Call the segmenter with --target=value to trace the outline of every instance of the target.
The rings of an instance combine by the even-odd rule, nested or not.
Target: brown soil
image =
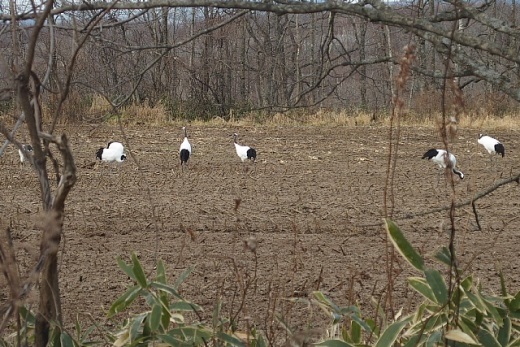
[[[358,303],[365,312],[372,312],[371,296],[380,297],[387,284],[384,229],[381,224],[388,149],[388,129],[379,127],[278,127],[188,126],[193,152],[187,171],[180,172],[178,153],[182,133],[180,127],[138,127],[126,129],[131,157],[121,165],[94,164],[96,150],[110,140],[125,141],[117,127],[70,127],[64,130],[71,139],[78,169],[78,181],[67,201],[64,239],[60,267],[62,299],[66,322],[70,325],[77,314],[84,324],[90,324],[87,312],[102,324],[111,324],[104,319],[110,304],[132,284],[115,263],[117,256],[127,259],[136,251],[148,273],[153,273],[155,258],[164,259],[172,282],[187,266],[196,266],[182,288],[182,295],[205,308],[204,318],[210,318],[216,299],[223,299],[223,315],[246,317],[261,330],[274,325],[274,313],[282,315],[290,327],[301,328],[311,319],[318,325],[326,324],[330,319],[313,306],[314,318],[305,304],[294,304],[282,298],[310,297],[313,290],[320,289],[341,305]],[[430,260],[435,251],[448,244],[450,225],[447,211],[411,218],[404,218],[450,204],[450,192],[435,165],[420,158],[427,149],[441,145],[435,130],[426,128],[403,128],[393,188],[395,208],[393,215],[411,242]],[[507,285],[512,292],[520,290],[518,214],[520,210],[517,184],[512,182],[480,200],[477,205],[482,231],[478,231],[471,207],[460,208],[456,214],[456,243],[462,269],[475,273],[485,290],[498,292],[498,268],[505,272]],[[39,186],[31,166],[20,167],[16,151],[11,145],[0,161],[0,202],[2,230],[9,224],[14,234],[21,270],[31,267],[38,253],[40,207]],[[506,157],[491,161],[483,148],[477,145],[478,130],[460,131],[453,147],[465,180],[455,179],[456,201],[463,201],[496,182],[520,171],[519,140],[518,132],[502,131],[494,133],[506,146]],[[395,308],[409,307],[417,297],[403,285],[405,277],[415,273],[400,258],[396,267]],[[258,155],[257,165],[240,162],[234,151],[231,133],[240,132],[240,142],[256,147]],[[243,246],[246,240],[258,241],[256,254]],[[443,269],[439,262],[429,261],[432,266]],[[0,299],[5,300],[7,291],[1,290]],[[245,303],[240,303],[245,290]]]

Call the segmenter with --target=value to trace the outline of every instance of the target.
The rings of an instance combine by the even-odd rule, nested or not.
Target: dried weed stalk
[[[392,218],[395,205],[395,196],[394,192],[395,180],[395,174],[399,149],[400,129],[400,118],[405,104],[404,97],[407,83],[410,77],[411,67],[415,59],[415,47],[412,43],[404,47],[404,54],[400,61],[400,70],[395,81],[396,86],[395,91],[395,95],[393,95],[393,104],[388,136],[388,147],[387,166],[383,200],[384,214],[384,218]],[[387,282],[386,295],[384,303],[384,308],[388,310],[394,317],[393,298],[393,290],[395,278],[394,273],[395,251],[393,246],[386,235],[385,242],[386,253],[385,251],[386,262]]]

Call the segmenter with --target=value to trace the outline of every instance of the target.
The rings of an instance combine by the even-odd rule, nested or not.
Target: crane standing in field
[[[181,168],[183,170],[184,165],[182,164],[187,165],[192,151],[191,145],[188,139],[187,131],[186,127],[183,127],[184,135],[184,139],[180,146],[179,152]]]
[[[256,151],[253,147],[238,144],[238,135],[239,134],[235,133],[233,135],[234,139],[234,143],[237,155],[241,160],[243,162],[248,159],[253,161],[254,163],[256,160]]]
[[[429,149],[422,157],[422,159],[426,159],[430,160],[438,165],[442,169],[451,168],[452,172],[458,175],[462,179],[464,178],[464,174],[455,167],[457,163],[456,158],[452,153],[448,153],[446,150],[440,149]]]
[[[503,144],[501,142],[494,138],[486,135],[480,134],[479,135],[478,143],[480,144],[486,149],[490,156],[490,160],[493,161],[493,156],[494,154],[498,154],[502,156],[503,158],[505,155],[505,148]]]
[[[20,159],[20,164],[23,165],[25,161],[29,161],[28,155],[32,155],[33,151],[33,149],[31,145],[29,144],[23,144],[22,147],[22,149],[18,149],[18,151]]]

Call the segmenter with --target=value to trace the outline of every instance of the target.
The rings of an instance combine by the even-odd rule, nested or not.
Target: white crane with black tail
[[[20,163],[23,165],[25,161],[28,161],[28,155],[32,155],[33,151],[33,149],[31,145],[29,144],[23,144],[22,147],[22,149],[18,149],[18,153],[20,158]]]
[[[234,143],[237,155],[241,160],[243,162],[246,160],[251,160],[255,163],[257,154],[255,149],[249,146],[242,145],[238,144],[238,135],[239,134],[235,133],[233,135],[234,139]]]
[[[438,168],[444,169],[449,168],[462,179],[464,178],[464,174],[456,168],[457,161],[455,156],[451,153],[449,153],[445,150],[441,149],[429,149],[422,157],[422,159],[426,159],[430,160],[435,163],[440,167]]]
[[[114,142],[112,141],[108,143],[106,148],[100,148],[96,153],[96,158],[102,161],[109,162],[123,162],[127,157],[124,152],[124,148],[123,144],[119,142]]]
[[[180,146],[179,152],[181,167],[183,170],[183,165],[187,165],[192,151],[191,145],[188,139],[187,131],[186,127],[183,127],[184,135],[184,139]]]
[[[494,138],[486,135],[480,134],[479,135],[478,143],[482,145],[488,152],[490,155],[497,154],[501,155],[503,158],[505,155],[505,148],[503,144],[501,142]]]

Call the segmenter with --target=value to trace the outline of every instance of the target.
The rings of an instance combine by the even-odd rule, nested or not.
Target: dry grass
[[[510,130],[516,130],[520,129],[520,124],[517,115],[513,114],[498,116],[490,114],[464,113],[459,116],[457,125],[462,128],[481,129],[488,131],[493,129]],[[402,123],[403,125],[412,126],[433,127],[438,128],[443,122],[441,114],[435,114],[427,117],[416,115],[408,115],[403,118]],[[386,117],[381,121],[385,126],[388,120]],[[446,123],[449,123],[449,117],[446,118]]]
[[[270,115],[258,112],[254,112],[238,117],[231,113],[229,121],[217,116],[209,120],[192,120],[188,123],[196,125],[205,124],[215,126],[226,124],[232,124],[236,126],[247,126],[261,124],[275,126],[293,126],[297,125],[320,126],[339,126],[350,127],[375,125],[384,126],[389,125],[390,114],[361,111],[321,109],[317,111],[299,110],[291,111]],[[119,115],[124,124],[133,125],[143,124],[161,126],[168,124],[184,124],[188,121],[170,112],[167,107],[160,102],[154,105],[145,102],[140,104],[134,104],[124,107]],[[513,111],[506,114],[495,115],[482,109],[463,113],[458,120],[458,126],[463,128],[482,129],[487,132],[494,129],[509,130],[520,130],[520,124],[517,120],[517,116]],[[93,98],[89,106],[83,106],[81,110],[77,107],[65,107],[63,121],[102,120],[114,123],[118,118],[113,113],[111,105],[103,98],[98,96]],[[432,112],[428,109],[424,109],[427,115],[406,111],[401,115],[401,124],[407,126],[416,126],[438,128],[442,121],[442,115],[438,112]],[[14,122],[16,118],[6,117],[7,123]],[[50,114],[50,110],[44,109],[44,114]],[[454,111],[448,111],[448,118]]]
[[[167,123],[168,117],[167,109],[160,102],[154,105],[151,105],[146,101],[140,104],[132,104],[124,107],[119,115],[120,119],[126,124],[139,124],[143,123],[149,125],[162,125]],[[93,114],[102,114],[108,116],[108,121],[111,122],[117,121],[118,117],[112,114],[113,112],[112,106],[102,97],[94,97],[89,111]]]
[[[364,126],[372,124],[375,122],[375,115],[364,112],[360,112],[338,111],[319,110],[314,113],[303,113],[298,115],[284,114],[276,114],[265,121],[265,124],[272,125],[293,125],[304,124],[318,126],[322,126],[331,125],[352,127],[357,126]]]
[[[108,113],[112,111],[112,107],[108,101],[104,98],[100,96],[94,96],[92,100],[92,102],[89,111],[92,114],[104,114]]]
[[[313,126],[343,126],[347,127],[366,126],[389,126],[390,115],[377,115],[373,113],[362,112],[336,111],[321,110],[317,112],[305,114],[278,113],[270,117],[259,118],[258,116],[252,115],[238,119],[233,119],[226,121],[218,117],[210,121],[199,121],[194,123],[201,124],[218,125],[222,124],[249,125],[260,124],[276,126],[306,125]],[[459,117],[457,125],[462,128],[482,129],[488,131],[493,129],[510,130],[516,130],[520,129],[520,124],[516,115],[512,114],[497,116],[490,114],[470,114],[464,113]],[[429,128],[438,128],[442,123],[442,114],[438,114],[423,116],[409,113],[402,116],[401,120],[401,124],[405,126],[419,126]],[[449,117],[446,118],[447,124]]]
[[[150,125],[161,125],[167,123],[168,119],[168,113],[165,107],[160,102],[152,106],[150,106],[146,101],[142,104],[137,105],[133,104],[128,106],[123,109],[121,113],[121,118],[124,123],[128,123],[135,124],[142,123]]]

